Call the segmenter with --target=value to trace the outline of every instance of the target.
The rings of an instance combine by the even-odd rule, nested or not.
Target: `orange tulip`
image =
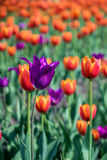
[[[90,120],[90,105],[88,104],[83,104],[85,105],[80,105],[79,111],[80,115],[83,120],[88,121]],[[95,104],[93,104],[92,107],[92,118],[93,120],[96,114],[97,108]]]
[[[91,17],[91,12],[90,11],[85,9],[84,11],[83,9],[82,16],[85,21],[86,21],[90,19]]]
[[[40,27],[40,31],[41,33],[45,34],[49,31],[49,27],[50,26],[44,25]]]
[[[90,58],[86,56],[82,59],[81,64],[81,69],[82,75],[86,78],[92,79],[97,77],[100,72],[101,67],[100,60],[98,60],[93,57],[90,59]]]
[[[45,59],[47,60],[48,66],[51,62],[52,64],[52,59],[50,58]]]
[[[0,51],[4,51],[6,49],[7,45],[7,43],[0,43]]]
[[[82,35],[87,36],[90,34],[90,30],[89,27],[85,26],[81,28],[81,31]]]
[[[41,20],[42,24],[47,25],[49,22],[49,16],[43,16]]]
[[[76,125],[77,127],[78,132],[82,135],[85,135],[86,133],[87,123],[86,122],[82,120],[78,120]]]
[[[79,57],[75,56],[73,57],[69,56],[71,57],[64,57],[63,62],[64,65],[67,70],[74,70],[78,67],[79,63]]]
[[[34,89],[34,88],[31,83],[30,79],[29,70],[29,65],[23,64],[25,65],[18,65],[19,71],[19,82],[22,88],[26,91],[33,91]]]
[[[77,20],[73,21],[70,23],[71,28],[76,29],[78,29],[80,26],[80,22]]]
[[[64,32],[62,35],[63,40],[68,43],[72,40],[72,33],[70,32]]]
[[[7,49],[9,56],[14,56],[16,52],[16,47],[14,46],[8,46]]]
[[[100,135],[97,129],[92,129],[92,133],[94,141],[96,141],[100,139]]]
[[[45,98],[43,95],[39,95],[41,96],[37,97],[36,101],[36,105],[35,106],[38,112],[42,113],[46,113],[49,109],[51,104],[51,99],[49,95],[48,94]]]
[[[33,44],[31,45],[35,45],[38,44],[40,39],[40,35],[36,34],[32,34],[31,37],[30,42]]]
[[[63,79],[61,82],[61,87],[64,93],[68,95],[70,95],[74,93],[76,89],[76,80],[75,79],[73,80],[67,79],[64,81]]]
[[[4,38],[10,38],[12,35],[13,31],[12,27],[3,27],[1,31],[2,31]]]
[[[19,31],[19,27],[17,25],[13,25],[13,34],[16,35]]]
[[[101,72],[103,76],[107,77],[107,60],[105,59],[104,58],[101,62]]]
[[[21,38],[22,40],[26,42],[29,42],[31,38],[31,31],[29,30],[23,30],[20,32]]]
[[[64,20],[68,20],[70,16],[70,14],[68,10],[64,10],[61,14],[61,19]]]
[[[8,17],[6,22],[7,26],[13,26],[14,24],[14,17],[12,16],[10,16]]]
[[[61,41],[61,37],[59,36],[51,36],[51,40],[50,38],[51,43],[55,46],[60,44]]]

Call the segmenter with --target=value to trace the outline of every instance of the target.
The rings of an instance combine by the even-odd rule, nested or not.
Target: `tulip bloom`
[[[100,139],[100,135],[97,129],[92,129],[92,134],[95,142],[96,141]]]
[[[72,33],[70,32],[64,32],[62,35],[62,37],[64,41],[64,42],[69,43],[72,39]]]
[[[97,53],[92,53],[92,56],[99,60],[99,59],[103,59],[104,55],[103,53],[95,54]]]
[[[82,120],[78,120],[76,125],[77,127],[78,132],[82,135],[85,135],[86,133],[87,123],[86,122]]]
[[[50,83],[51,82],[55,72],[55,68],[57,67],[59,63],[58,61],[56,62],[54,62],[48,65],[45,57],[41,57],[40,60],[35,54],[33,57],[33,65],[27,58],[23,57],[19,58],[27,62],[27,64],[28,62],[30,67],[29,69],[30,75],[30,79],[32,84],[36,89],[41,90],[47,88]]]
[[[3,88],[8,86],[9,82],[8,78],[6,77],[2,78],[0,78],[0,88]]]
[[[85,56],[82,60],[81,63],[81,69],[82,75],[86,78],[92,79],[97,77],[100,71],[101,65],[100,66],[100,61],[96,59],[93,57],[90,59],[88,59],[90,58]]]
[[[101,72],[103,76],[107,77],[107,60],[105,59],[103,59],[101,63]]]
[[[52,64],[52,59],[51,58],[48,58],[46,59],[48,66],[51,62]]]
[[[7,47],[8,53],[10,56],[14,56],[16,52],[16,47],[14,46],[9,46]]]
[[[50,26],[44,25],[40,27],[40,31],[41,33],[45,34],[49,31],[49,27]]]
[[[36,108],[38,112],[42,113],[46,113],[49,109],[51,104],[51,99],[49,95],[48,94],[45,98],[43,95],[39,95],[41,96],[37,97],[36,102],[35,108]]]
[[[103,138],[107,138],[107,124],[105,127],[99,126],[98,126],[97,130],[98,128],[98,132],[99,132],[101,137]]]
[[[30,41],[32,45],[37,45],[39,43],[40,39],[40,35],[36,34],[32,34],[31,37]]]
[[[25,43],[23,42],[18,42],[16,45],[16,49],[19,50],[20,50],[24,49],[25,45]]]
[[[76,80],[75,79],[73,80],[67,79],[64,81],[63,79],[61,82],[61,88],[65,94],[70,95],[74,93],[76,89]]]
[[[7,43],[0,43],[0,51],[4,51],[6,49],[7,45]]]
[[[79,57],[75,56],[73,57],[69,56],[71,57],[64,57],[63,62],[64,65],[67,70],[74,70],[78,67],[79,63]]]
[[[29,72],[29,65],[23,64],[25,65],[18,65],[18,68],[9,68],[9,70],[7,71],[15,70],[17,74],[19,77],[19,82],[21,86],[25,91],[29,91],[29,92],[34,90],[34,88],[32,84],[31,84]]]
[[[82,119],[86,121],[90,121],[90,106],[91,105],[87,104],[82,105],[84,106],[80,105],[79,112]],[[95,104],[93,104],[92,107],[92,118],[93,120],[96,114],[97,108]]]
[[[51,40],[50,38],[51,43],[55,46],[60,44],[61,41],[61,37],[59,36],[51,36]]]
[[[63,96],[63,92],[60,88],[56,90],[53,90],[51,87],[48,91],[49,94],[51,98],[51,105],[56,105],[60,102],[64,95]]]

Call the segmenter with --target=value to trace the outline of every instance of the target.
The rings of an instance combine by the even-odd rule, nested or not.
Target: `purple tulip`
[[[22,22],[19,23],[19,28],[22,29],[26,28],[26,23]]]
[[[23,42],[18,42],[16,45],[17,50],[21,50],[25,47],[25,43]]]
[[[54,90],[51,88],[47,90],[49,91],[48,92],[51,98],[51,105],[56,105],[60,102],[64,95],[62,90],[60,88],[56,90]]]
[[[27,62],[28,64],[29,62],[30,69],[29,67],[30,79],[32,84],[35,88],[40,90],[44,89],[49,86],[50,82],[51,82],[55,72],[55,68],[57,67],[59,63],[58,61],[56,62],[54,62],[48,65],[45,57],[41,57],[40,60],[35,54],[33,57],[33,65],[27,58],[23,57],[19,58]]]
[[[49,39],[48,38],[44,38],[42,34],[40,36],[40,41],[38,42],[42,45],[48,43],[49,43]]]
[[[103,59],[104,55],[103,53],[95,54],[97,53],[92,53],[92,56],[96,58],[97,59]]]
[[[9,82],[8,78],[6,77],[2,78],[0,78],[0,88],[2,88],[8,86]]]
[[[98,128],[98,132],[99,132],[101,137],[103,138],[107,138],[107,124],[105,127],[99,126],[98,126],[97,130]]]

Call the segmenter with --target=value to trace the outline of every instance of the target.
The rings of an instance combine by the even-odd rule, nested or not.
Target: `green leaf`
[[[4,160],[4,157],[3,152],[0,148],[0,160]]]
[[[42,160],[43,158],[44,157],[47,150],[47,140],[46,136],[45,131],[43,131],[40,136],[39,143],[39,149],[42,156]]]
[[[21,155],[19,150],[12,159],[13,160],[22,160]]]
[[[87,131],[84,138],[83,143],[83,156],[84,160],[88,160],[89,154],[89,134],[90,128],[88,124],[87,129]]]
[[[76,114],[74,118],[73,123],[72,129],[73,131],[76,127],[76,123],[79,117],[79,108],[81,103],[82,105],[82,101],[80,97],[78,97],[77,100],[76,108],[75,112]]]
[[[31,148],[30,150],[31,146],[30,140],[30,136],[27,132],[25,139],[24,138],[24,143],[19,137],[18,135],[18,139],[20,146],[20,152],[23,160],[30,160],[31,158]]]
[[[42,160],[53,160],[53,159],[57,152],[57,149],[59,142],[58,140],[55,140],[53,141],[49,144],[47,148],[44,156]]]
[[[107,160],[107,153],[100,159],[103,160]]]

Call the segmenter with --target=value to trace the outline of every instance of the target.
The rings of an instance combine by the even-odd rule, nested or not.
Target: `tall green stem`
[[[28,133],[30,136],[30,101],[31,93],[29,91],[28,96]]]
[[[41,117],[41,119],[42,131],[44,130],[44,117],[45,119],[44,114],[42,114]]]
[[[92,80],[90,80],[90,137],[89,150],[89,160],[91,160],[92,150]]]
[[[31,160],[34,160],[33,149],[34,149],[33,145],[34,137],[34,116],[35,106],[36,100],[36,96],[38,92],[38,89],[35,94],[35,99],[34,100],[32,112],[31,123]]]
[[[71,96],[68,96],[68,112],[69,124],[69,128],[71,128],[71,105],[70,104],[71,100]]]

